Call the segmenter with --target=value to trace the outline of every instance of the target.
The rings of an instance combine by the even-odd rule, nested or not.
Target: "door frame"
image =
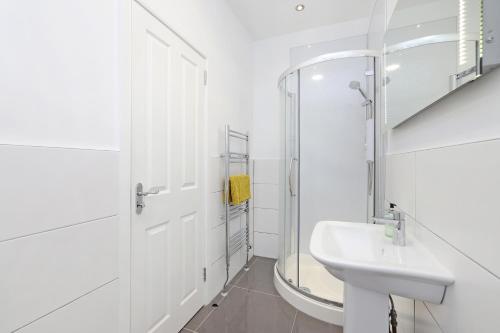
[[[161,18],[139,1],[135,0],[123,0],[117,2],[117,29],[118,37],[116,75],[117,105],[119,112],[119,127],[120,147],[118,167],[119,171],[119,182],[118,195],[119,217],[118,237],[119,251],[118,270],[119,274],[118,317],[118,333],[130,333],[132,320],[131,303],[131,227],[134,198],[133,193],[134,189],[131,181],[132,173],[132,153],[131,149],[132,139],[132,39],[132,6],[135,1],[176,35],[203,58],[205,59],[207,73],[209,68],[208,57],[190,42],[164,22]],[[208,256],[208,246],[207,237],[209,230],[207,217],[208,161],[208,84],[205,84],[204,104],[201,112],[200,127],[203,131],[201,148],[202,152],[201,172],[204,191],[202,201],[204,213],[201,231],[203,253],[202,260],[203,265],[207,268]],[[202,292],[205,304],[208,304],[206,283],[204,283]]]

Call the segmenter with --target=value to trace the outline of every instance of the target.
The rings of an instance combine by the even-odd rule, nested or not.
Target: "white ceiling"
[[[263,39],[275,36],[312,28],[358,19],[369,17],[375,0],[226,0],[236,15],[250,32],[255,39]],[[301,12],[295,11],[295,6],[300,3],[305,5],[305,10]]]

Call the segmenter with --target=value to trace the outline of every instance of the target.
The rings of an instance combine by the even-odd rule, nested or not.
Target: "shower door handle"
[[[290,195],[293,197],[297,195],[294,192],[294,190],[292,184],[292,171],[294,162],[296,159],[292,157],[290,160],[289,167],[289,173],[288,177],[289,187]]]
[[[372,161],[367,161],[368,167],[368,195],[371,196],[372,194],[373,185],[374,175],[374,162]]]

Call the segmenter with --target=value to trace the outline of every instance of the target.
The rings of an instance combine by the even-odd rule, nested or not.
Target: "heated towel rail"
[[[225,221],[226,241],[226,279],[222,293],[223,297],[227,295],[230,270],[230,259],[232,255],[239,251],[242,247],[246,247],[246,262],[244,268],[248,272],[249,252],[251,248],[249,231],[250,219],[249,215],[250,209],[250,205],[248,200],[238,205],[232,205],[230,202],[230,184],[229,184],[231,169],[231,164],[241,164],[245,166],[245,172],[248,176],[250,172],[249,145],[249,135],[231,129],[229,125],[225,126],[225,152],[220,156],[223,158],[225,167],[224,188],[224,201],[225,209],[221,218]],[[245,227],[230,235],[230,221],[240,217],[245,214],[246,220]],[[232,152],[232,139],[241,140],[244,144],[245,152]]]

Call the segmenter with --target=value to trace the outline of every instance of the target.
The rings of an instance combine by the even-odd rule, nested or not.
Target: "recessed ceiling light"
[[[302,4],[297,4],[295,8],[297,12],[298,10],[299,12],[304,10],[305,8],[306,7]]]
[[[323,79],[324,77],[324,76],[320,74],[316,74],[312,76],[312,80],[317,81],[319,81]]]

